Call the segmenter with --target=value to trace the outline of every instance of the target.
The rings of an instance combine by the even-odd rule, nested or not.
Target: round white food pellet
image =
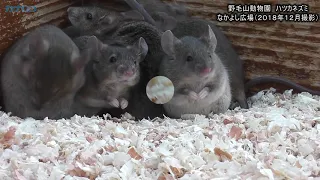
[[[162,76],[156,76],[149,81],[146,88],[146,92],[149,99],[153,102],[157,104],[164,104],[170,101],[172,98],[174,94],[174,86],[171,80],[166,77]]]

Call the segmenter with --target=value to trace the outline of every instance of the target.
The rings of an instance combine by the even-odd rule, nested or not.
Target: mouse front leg
[[[84,104],[90,107],[99,108],[103,108],[109,106],[109,102],[104,100],[97,99],[88,97],[78,96],[77,98]]]
[[[125,98],[121,98],[120,101],[120,105],[121,109],[123,109],[127,108],[128,104],[128,102]]]
[[[210,83],[208,84],[200,91],[198,95],[199,97],[199,99],[203,99],[207,97],[208,95],[214,91],[216,86],[215,85],[214,83]]]
[[[109,104],[114,107],[124,109],[128,106],[128,101],[124,98],[117,99],[115,98],[108,98]]]
[[[203,88],[201,91],[200,91],[198,95],[199,99],[203,99],[207,97],[208,96],[210,92],[210,88],[208,87]]]
[[[110,105],[114,107],[119,108],[120,104],[118,100],[119,99],[109,99],[108,101]]]
[[[188,96],[189,99],[193,100],[197,100],[198,98],[198,94],[195,92],[187,88],[183,88],[179,90],[178,89],[177,93]]]

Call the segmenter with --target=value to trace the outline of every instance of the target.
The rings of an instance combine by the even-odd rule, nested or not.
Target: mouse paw
[[[208,96],[209,92],[209,89],[210,88],[206,87],[202,90],[201,90],[199,94],[198,93],[199,99],[203,99]]]
[[[120,107],[120,104],[118,100],[117,99],[113,99],[110,103],[110,105],[117,108]]]
[[[190,91],[188,95],[190,99],[194,100],[198,100],[198,97],[197,93],[193,92],[195,91]]]
[[[120,104],[121,109],[125,109],[128,105],[128,101],[126,99],[122,98],[121,97]]]

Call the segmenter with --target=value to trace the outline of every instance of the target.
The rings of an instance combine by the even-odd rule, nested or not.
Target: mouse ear
[[[122,16],[123,20],[139,20],[143,21],[144,19],[144,18],[139,12],[135,10],[130,10],[132,11],[121,12],[120,15]]]
[[[38,34],[36,34],[29,38],[28,39],[27,45],[23,48],[22,53],[25,56],[34,58],[44,56],[48,52],[50,44],[49,43],[46,39],[42,38],[42,36]]]
[[[161,45],[164,52],[169,56],[174,56],[175,54],[175,46],[176,44],[180,44],[182,42],[177,38],[176,38],[170,30],[168,30],[164,32],[161,37]]]
[[[40,35],[37,34],[32,37],[29,37],[28,40],[27,44],[24,46],[21,52],[20,63],[22,63],[22,72],[23,76],[28,78],[37,59],[44,57],[48,52],[50,45],[48,41],[44,39],[43,39],[41,35]]]
[[[217,40],[215,35],[210,26],[209,24],[208,26],[208,30],[205,35],[203,35],[200,39],[205,42],[206,42],[214,51],[217,45]]]
[[[135,48],[136,49],[137,49],[140,56],[140,62],[144,60],[148,52],[148,46],[144,38],[142,37],[140,37],[138,41],[139,42],[136,42],[134,46]]]
[[[87,45],[87,46],[92,48],[92,50],[100,51],[104,48],[108,47],[108,45],[103,43],[103,42],[99,40],[96,36],[91,36],[88,38]]]
[[[72,25],[78,24],[78,20],[80,13],[81,15],[80,7],[69,7],[67,10],[67,12],[68,18]]]
[[[100,49],[104,46],[100,40],[95,36],[90,36],[89,38],[88,36],[87,43],[86,48],[85,48],[80,52],[80,56],[77,56],[77,55],[79,51],[75,52],[75,50],[72,54],[71,59],[72,66],[75,68],[76,72],[83,70],[83,69],[92,58],[94,56],[95,56],[99,49]]]
[[[111,13],[105,12],[104,14],[99,17],[99,24],[107,24],[112,25],[110,24],[118,23],[119,20],[118,13]]]
[[[99,22],[107,22],[109,24],[113,23],[113,21],[117,18],[113,15],[109,15],[105,14],[99,17]]]

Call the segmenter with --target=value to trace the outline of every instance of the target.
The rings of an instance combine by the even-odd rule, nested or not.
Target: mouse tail
[[[143,7],[141,4],[140,4],[135,0],[125,0],[126,3],[134,10],[136,10],[141,13],[141,14],[146,20],[146,21],[155,26],[156,26],[156,22],[155,21],[150,15]]]
[[[303,92],[308,92],[314,95],[316,95],[320,96],[320,91],[312,90],[302,86],[289,80],[284,78],[267,76],[261,76],[263,77],[258,77],[253,79],[249,81],[245,84],[245,92],[248,92],[249,89],[254,86],[259,84],[272,83],[276,83],[285,85],[290,87],[298,91]]]

